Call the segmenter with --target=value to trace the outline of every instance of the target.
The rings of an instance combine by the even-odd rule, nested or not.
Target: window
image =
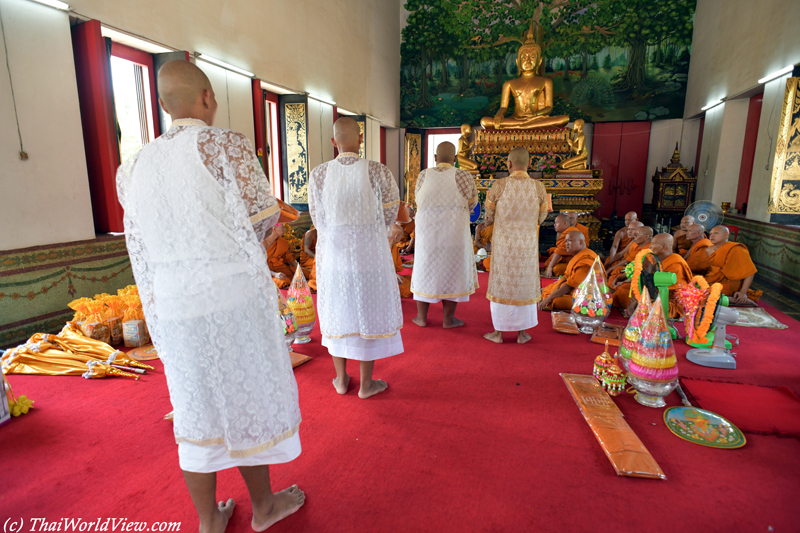
[[[427,160],[426,168],[436,167],[434,156],[436,152],[436,147],[443,142],[451,142],[454,146],[458,147],[458,141],[461,136],[460,133],[454,133],[438,134],[429,132],[426,136],[427,140],[426,153],[426,162]]]
[[[265,113],[266,135],[266,141],[269,152],[269,157],[264,162],[265,170],[268,170],[268,175],[272,188],[273,193],[276,198],[284,199],[282,195],[282,183],[280,152],[281,148],[278,135],[279,129],[278,96],[268,91],[264,90],[265,101],[264,109]]]

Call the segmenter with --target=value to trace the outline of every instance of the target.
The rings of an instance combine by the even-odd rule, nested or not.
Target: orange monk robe
[[[708,271],[710,267],[709,257],[706,249],[712,245],[711,241],[706,238],[699,240],[694,247],[686,260],[694,275],[705,275]]]
[[[299,263],[303,268],[305,270],[311,271],[313,265],[315,261],[315,257],[309,256],[305,251],[305,237],[303,240],[303,248],[301,252],[300,257]],[[316,254],[316,247],[317,239],[314,237],[309,246],[312,252]]]
[[[401,298],[407,298],[412,296],[412,293],[410,289],[411,281],[411,276],[399,276],[398,279],[400,294]],[[399,248],[392,246],[392,256],[395,269],[398,273],[404,269],[403,263],[399,253]],[[402,278],[402,284],[400,281]]]
[[[678,254],[674,253],[662,262],[662,268],[664,272],[670,272],[676,274],[677,282],[669,287],[669,318],[681,318],[684,314],[684,310],[683,306],[678,299],[678,289],[689,282],[692,277],[692,272],[685,260]],[[613,305],[620,308],[625,309],[630,305],[632,297],[630,294],[631,288],[631,282],[626,282],[617,288],[613,296]]]
[[[630,247],[623,259],[628,262],[633,262],[635,259],[637,254],[644,249],[648,249],[652,246],[650,242],[640,247],[636,242],[632,242]],[[608,275],[608,282],[612,283],[619,275],[624,273],[625,267],[626,266],[620,265],[613,269]]]
[[[729,297],[740,290],[744,279],[755,274],[757,270],[745,245],[737,242],[726,242],[708,257],[710,268],[705,278],[709,285],[719,282],[722,286],[722,293]],[[761,291],[748,290],[748,298],[755,301],[759,299],[762,293]]]
[[[574,288],[583,282],[588,275],[597,256],[595,252],[588,248],[586,248],[572,257],[567,265],[563,276],[558,281],[543,288],[542,293],[542,299],[546,298],[565,283],[573,287],[573,291],[555,299],[551,302],[550,310],[569,310],[572,308]]]
[[[580,223],[576,223],[574,227],[583,233],[585,239],[585,243],[588,245],[590,243],[589,232],[588,228]]]
[[[572,231],[581,231],[573,226],[568,226],[559,236],[556,243],[556,246],[549,249],[548,251],[550,255],[548,257],[545,261],[545,269],[549,266],[551,260],[554,254],[558,254],[562,257],[557,264],[553,267],[553,274],[556,276],[560,276],[564,274],[568,264],[572,257],[566,249],[565,241],[566,235]]]
[[[273,277],[274,282],[278,288],[283,288],[288,287],[295,273],[289,265],[295,259],[291,253],[288,241],[279,236],[272,244],[267,251],[269,269],[273,272],[284,274],[287,279],[280,279]],[[303,268],[304,275],[308,277],[309,272]]]
[[[678,236],[674,238],[674,252],[679,254],[683,257],[689,250],[693,244],[691,240],[686,237],[686,234]]]
[[[493,234],[493,223],[480,232],[480,242],[484,244],[484,249],[486,244],[491,243]],[[474,253],[477,253],[480,248],[473,243]]]

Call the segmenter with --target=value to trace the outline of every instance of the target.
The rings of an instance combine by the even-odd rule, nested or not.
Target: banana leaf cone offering
[[[302,344],[310,342],[309,334],[313,329],[316,322],[316,315],[310,289],[301,268],[299,263],[288,291],[288,298],[287,303],[293,314],[297,323],[297,337],[293,343]]]
[[[638,305],[634,313],[629,320],[627,327],[624,330],[619,353],[621,362],[627,371],[629,363],[635,353],[641,334],[641,329],[648,316],[652,304],[648,291],[644,290]]]

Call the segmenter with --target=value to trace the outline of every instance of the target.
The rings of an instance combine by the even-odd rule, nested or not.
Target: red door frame
[[[282,164],[281,149],[282,143],[282,139],[280,135],[279,112],[279,95],[263,89],[264,105],[270,105],[270,115],[272,123],[269,125],[273,141],[270,154],[273,164],[271,170],[271,175],[273,191],[276,197],[284,200],[283,182],[281,174]],[[266,138],[263,145],[266,147]]]
[[[763,92],[750,98],[743,145],[742,156],[736,199],[734,206],[741,212],[742,210],[742,204],[748,202],[752,176],[757,139],[763,99]]]
[[[117,57],[130,61],[148,69],[148,73],[151,105],[151,117],[155,139],[161,134],[158,113],[158,98],[155,81],[156,73],[154,70],[154,63],[152,55],[148,53],[116,42],[112,42],[111,55]]]
[[[386,165],[386,129],[382,125],[380,128],[380,163]]]

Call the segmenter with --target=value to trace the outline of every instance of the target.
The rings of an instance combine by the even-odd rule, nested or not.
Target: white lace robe
[[[414,265],[410,289],[415,295],[428,299],[453,299],[473,294],[478,286],[478,279],[469,227],[469,216],[479,199],[473,176],[450,165],[441,164],[433,168],[423,170],[418,177],[415,194],[417,209],[415,220],[415,244]]]
[[[176,120],[168,132],[147,145],[116,174],[119,198],[125,210],[125,233],[132,266],[153,341],[163,361],[174,414],[174,432],[178,443],[186,442],[202,446],[224,445],[232,458],[255,456],[297,433],[300,417],[297,388],[279,319],[276,294],[261,242],[267,230],[279,219],[279,209],[247,137],[235,132],[206,126],[201,120]]]
[[[316,253],[317,283],[317,305],[321,331],[324,336],[331,339],[358,337],[365,339],[383,339],[394,336],[402,326],[403,319],[398,285],[386,230],[396,219],[400,200],[398,187],[387,167],[377,162],[364,160],[353,154],[340,154],[339,158],[316,167],[312,172],[309,181],[309,211],[318,233]]]

